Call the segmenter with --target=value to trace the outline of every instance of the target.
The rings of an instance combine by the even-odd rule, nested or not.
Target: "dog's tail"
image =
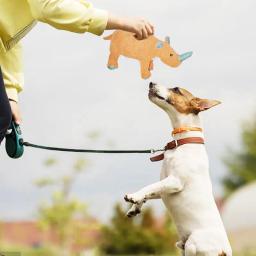
[[[112,33],[111,35],[109,35],[103,38],[105,40],[111,40],[113,35]]]

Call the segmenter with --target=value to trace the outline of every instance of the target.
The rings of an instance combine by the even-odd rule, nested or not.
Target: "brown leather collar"
[[[204,139],[200,137],[190,137],[186,138],[177,140],[174,140],[170,142],[165,146],[164,151],[170,150],[174,149],[182,145],[187,144],[204,144]],[[154,156],[149,159],[153,162],[160,161],[164,159],[164,152],[162,154],[155,156]]]

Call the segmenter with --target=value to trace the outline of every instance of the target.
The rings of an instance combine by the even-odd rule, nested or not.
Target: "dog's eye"
[[[170,56],[172,57],[173,55],[171,52]]]
[[[175,93],[182,94],[179,88],[180,87],[175,87],[172,89]]]

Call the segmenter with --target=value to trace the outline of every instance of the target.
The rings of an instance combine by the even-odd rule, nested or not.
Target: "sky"
[[[172,47],[179,53],[193,50],[193,56],[176,69],[168,67],[156,59],[152,77],[147,80],[140,79],[139,66],[135,60],[120,58],[119,69],[111,71],[106,68],[109,51],[109,42],[90,34],[79,35],[63,31],[59,31],[45,24],[38,24],[23,41],[24,55],[25,88],[20,97],[20,103],[23,119],[22,129],[25,140],[46,145],[92,148],[134,149],[155,148],[161,147],[171,140],[171,127],[167,115],[160,109],[150,103],[147,97],[148,83],[154,81],[170,87],[179,86],[186,88],[199,97],[221,100],[223,104],[201,114],[210,162],[210,170],[215,196],[222,196],[221,180],[228,171],[222,160],[231,150],[241,150],[240,134],[243,122],[252,120],[255,115],[256,99],[255,74],[256,58],[255,10],[256,2],[251,0],[242,1],[220,0],[183,0],[137,1],[94,0],[94,6],[121,15],[143,17],[154,23],[156,36],[161,40],[169,34]],[[88,204],[89,212],[101,220],[107,221],[111,215],[113,204],[123,200],[123,196],[159,180],[161,163],[151,163],[148,155],[88,155],[51,152],[25,148],[24,156],[17,160],[8,158],[2,145],[0,152],[0,218],[10,220],[31,219],[37,216],[37,207],[41,202],[49,199],[52,190],[40,190],[33,184],[35,180],[48,176],[57,178],[69,173],[75,160],[82,157],[88,159],[90,165],[74,184],[73,195]],[[58,159],[56,167],[46,168],[43,163],[48,157]],[[161,201],[148,203],[160,213],[165,209]],[[96,141],[87,136],[96,131],[101,135]],[[103,35],[108,35],[112,32],[106,31]]]

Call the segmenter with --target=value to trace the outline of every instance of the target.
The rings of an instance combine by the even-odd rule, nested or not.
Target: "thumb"
[[[21,116],[18,110],[17,112],[13,113],[13,118],[14,122],[18,125],[20,125],[22,121]]]
[[[10,101],[11,108],[12,112],[13,121],[17,124],[20,125],[22,120],[21,115],[20,113],[18,104],[16,102]]]
[[[18,118],[14,116],[14,118],[13,118],[15,123],[18,125],[22,124],[21,123],[21,120]]]

